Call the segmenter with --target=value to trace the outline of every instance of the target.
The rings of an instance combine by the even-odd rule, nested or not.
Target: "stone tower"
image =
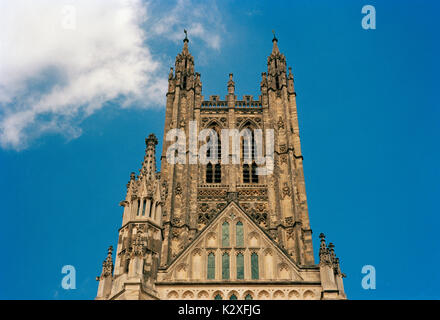
[[[131,174],[125,200],[120,203],[124,210],[114,265],[110,248],[100,276],[97,299],[345,299],[343,278],[333,244],[326,245],[324,234],[320,234],[319,264],[315,264],[305,188],[293,74],[291,68],[287,69],[285,56],[279,51],[277,39],[274,35],[272,51],[267,60],[267,72],[263,72],[260,85],[261,93],[257,100],[249,95],[237,99],[232,73],[227,84],[228,93],[224,100],[215,94],[204,100],[200,73],[195,72],[194,59],[188,49],[189,39],[185,37],[182,51],[176,57],[175,67],[170,69],[166,99],[166,110],[160,173],[156,171],[155,154],[156,138],[152,133],[146,140],[146,152],[139,175]],[[256,155],[266,153],[273,147],[273,170],[266,174],[257,174],[262,165]],[[240,147],[238,155],[231,152],[229,136],[222,135],[225,129],[236,130]],[[272,131],[272,147],[264,140],[258,140],[255,135],[259,132]],[[183,157],[173,162],[169,157],[180,152]],[[170,132],[178,132],[179,139],[169,139]],[[215,132],[218,139],[210,135],[202,136],[203,132]],[[208,157],[206,162],[199,161],[200,153]],[[244,133],[250,133],[249,140]]]

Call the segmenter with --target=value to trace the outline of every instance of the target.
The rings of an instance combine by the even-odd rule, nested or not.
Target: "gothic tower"
[[[156,170],[155,156],[156,138],[152,133],[146,140],[146,152],[139,175],[131,174],[125,200],[120,203],[124,210],[114,264],[110,247],[99,281],[97,299],[345,299],[343,276],[332,243],[327,246],[323,233],[319,250],[320,264],[315,264],[305,188],[294,82],[291,68],[286,68],[286,57],[279,51],[277,39],[274,34],[272,51],[267,60],[267,72],[263,72],[260,85],[261,95],[256,99],[248,94],[239,100],[235,94],[235,84],[231,73],[227,85],[228,95],[223,100],[215,94],[204,100],[200,73],[195,72],[194,59],[188,50],[189,39],[185,37],[182,52],[177,55],[175,65],[169,72],[160,174]],[[238,134],[238,154],[232,151],[234,134]],[[274,164],[272,170],[260,175],[259,170],[270,163]],[[269,154],[273,148],[273,155],[262,164],[260,155]],[[264,132],[272,132],[272,140],[264,139]],[[263,132],[263,139],[257,140],[259,132]],[[202,154],[207,161],[200,161]]]

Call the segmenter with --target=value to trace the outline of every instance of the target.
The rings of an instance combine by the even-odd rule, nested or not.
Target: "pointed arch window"
[[[250,183],[250,174],[249,170],[250,172],[249,166],[248,164],[244,164],[243,167],[243,183]]]
[[[222,300],[222,296],[219,294],[217,294],[214,298],[214,300]]]
[[[125,273],[128,273],[129,271],[130,260],[128,257],[125,262]]]
[[[243,224],[240,220],[236,225],[236,247],[243,247],[244,245],[244,239]]]
[[[244,136],[242,140],[242,152],[243,160],[249,158],[251,159],[249,160],[255,159],[255,145],[254,130],[251,129],[253,128],[247,127],[243,130],[249,130],[251,134],[250,133],[250,137],[248,136]],[[250,150],[250,155],[249,153]]]
[[[257,166],[255,162],[252,163],[251,172],[251,179],[252,183],[258,183]]]
[[[245,297],[245,300],[253,300],[253,298],[251,294],[247,294]]]
[[[254,280],[258,280],[259,278],[259,273],[258,254],[256,253],[252,253],[251,258],[251,278]]]
[[[137,215],[138,217],[140,213],[140,209],[141,203],[140,199],[138,199],[137,204]]]
[[[236,257],[237,276],[237,279],[244,279],[244,257],[242,253],[238,253]]]
[[[216,183],[221,183],[221,166],[218,162],[215,166],[214,181]]]
[[[206,183],[212,183],[213,181],[213,167],[211,163],[209,163],[207,164],[206,175]]]
[[[247,160],[253,161],[256,157],[256,148],[254,132],[248,123],[246,130],[250,130],[251,134],[249,139],[243,137],[242,149],[243,161]],[[243,164],[243,183],[258,183],[258,177],[256,174],[256,169],[257,167],[254,161],[250,167],[248,163]]]
[[[238,300],[237,296],[234,294],[231,295],[229,300]]]
[[[149,215],[150,219],[152,216],[153,204],[152,200],[150,200]]]
[[[213,148],[217,148],[217,154],[215,159],[217,159],[217,165],[216,163],[214,167],[211,162],[207,164],[206,175],[206,182],[209,183],[221,183],[221,167],[220,163],[221,155],[221,141],[219,135],[219,130],[216,128],[210,128],[215,131],[217,136],[217,144],[213,144]],[[206,154],[208,160],[211,156],[211,148],[208,148]],[[208,136],[208,144],[210,140],[210,136]]]
[[[225,221],[222,225],[222,247],[228,247],[230,246],[229,235],[229,223]]]
[[[143,200],[142,217],[143,216],[145,215],[146,205],[147,201],[145,197]]]
[[[229,254],[225,252],[222,256],[222,279],[225,280],[229,280],[230,274],[230,258]]]
[[[211,252],[208,256],[207,271],[207,279],[215,279],[215,254]]]

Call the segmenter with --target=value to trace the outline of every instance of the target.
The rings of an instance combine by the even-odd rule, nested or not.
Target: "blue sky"
[[[94,299],[97,288],[95,277],[100,274],[108,245],[116,245],[123,210],[117,205],[125,196],[125,187],[131,171],[138,172],[144,153],[144,138],[153,131],[161,140],[163,129],[165,96],[160,95],[168,71],[181,47],[182,29],[189,25],[190,50],[195,59],[196,70],[202,74],[203,95],[219,94],[224,97],[229,73],[234,73],[237,95],[252,94],[258,97],[261,72],[266,71],[266,60],[271,50],[272,29],[276,30],[280,50],[285,54],[295,78],[308,202],[316,259],[320,232],[324,232],[333,243],[344,273],[346,291],[350,299],[438,299],[439,275],[435,268],[440,263],[437,233],[439,224],[438,209],[440,152],[438,147],[440,116],[437,94],[439,69],[438,14],[440,7],[436,1],[223,1],[216,3],[163,2],[150,4],[149,12],[156,14],[137,25],[147,34],[143,42],[117,47],[140,51],[150,64],[137,61],[129,72],[146,81],[146,87],[140,81],[127,84],[123,71],[117,74],[108,87],[100,85],[80,96],[72,96],[76,84],[86,79],[71,71],[84,64],[72,59],[85,53],[76,47],[56,65],[40,62],[55,52],[63,52],[56,34],[48,44],[59,51],[43,51],[39,60],[19,56],[24,60],[42,64],[36,70],[0,69],[0,195],[2,202],[3,229],[0,238],[3,248],[0,270],[0,299]],[[61,288],[63,265],[74,265],[77,272],[77,289],[68,291]],[[376,30],[363,30],[361,9],[365,4],[375,5],[377,17]],[[361,286],[363,265],[375,265],[377,276],[376,290],[364,290]],[[70,99],[67,109],[53,97],[44,95],[56,89],[63,99]],[[29,107],[39,111],[26,123],[6,120],[23,118]],[[185,6],[197,8],[206,14],[185,17]],[[15,25],[7,25],[0,38],[10,31],[27,33]],[[152,30],[154,16],[168,28]],[[97,67],[99,60],[87,60],[86,71]],[[95,37],[86,42],[77,40],[77,45],[94,46]],[[30,46],[39,46],[34,37],[23,37]],[[7,60],[9,66],[23,65],[21,60]],[[15,83],[9,78],[13,71],[20,75]],[[110,43],[118,46],[120,37],[113,36]],[[108,58],[113,63],[125,70],[127,66]],[[52,103],[50,111],[44,108],[44,103]],[[96,29],[98,37],[104,29]],[[13,90],[25,82],[24,88]],[[13,130],[19,124],[23,130]]]

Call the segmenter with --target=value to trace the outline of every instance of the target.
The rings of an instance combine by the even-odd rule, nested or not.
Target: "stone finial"
[[[111,245],[108,249],[107,258],[104,260],[103,265],[102,273],[101,277],[107,277],[112,275],[113,271],[113,263],[112,256],[113,248]]]
[[[272,41],[273,43],[273,48],[272,53],[279,53],[279,49],[277,44],[278,40],[275,35],[275,32],[273,31],[274,36]]]
[[[185,37],[183,41],[184,42],[189,42],[189,40],[187,36],[187,31],[188,30],[184,29]]]
[[[235,86],[235,82],[233,80],[233,73],[229,73],[228,87]]]
[[[154,133],[151,133],[145,140],[147,146],[152,145],[154,146],[158,144],[158,140],[155,135]]]
[[[174,70],[171,66],[169,76],[169,80],[171,80],[173,78],[174,74]]]
[[[325,240],[325,236],[322,232],[319,236],[321,242],[320,244],[319,255],[320,261],[320,265],[328,265],[331,263],[330,258],[329,248],[327,246]]]
[[[276,37],[275,32],[276,31],[272,30],[273,35],[273,39],[272,42],[277,42],[278,40]]]
[[[288,72],[289,70],[288,75],[288,79],[293,79],[293,77],[292,68],[290,67],[288,67]]]

